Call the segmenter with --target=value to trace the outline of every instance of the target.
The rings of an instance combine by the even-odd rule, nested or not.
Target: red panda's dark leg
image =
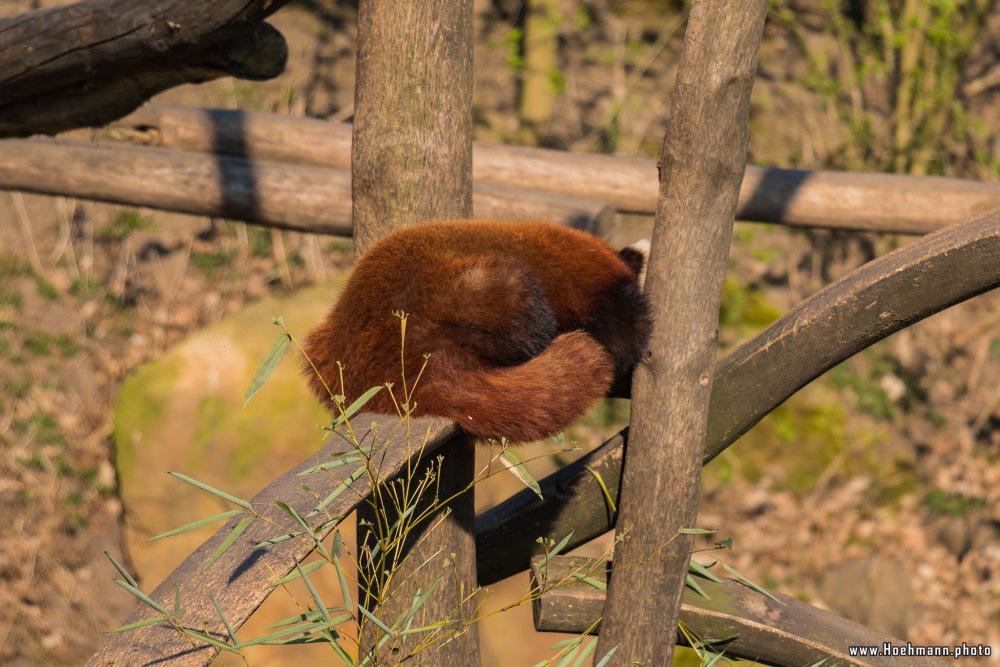
[[[635,279],[623,278],[606,290],[596,301],[593,312],[583,328],[608,350],[614,363],[616,375],[621,377],[630,372],[632,368],[642,357],[646,349],[651,327],[648,304]]]

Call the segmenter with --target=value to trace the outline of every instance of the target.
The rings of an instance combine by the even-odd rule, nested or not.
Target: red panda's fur
[[[449,417],[473,436],[525,442],[556,434],[584,413],[593,401],[605,395],[615,375],[626,375],[644,352],[650,328],[647,305],[636,282],[636,258],[625,250],[620,256],[600,240],[584,232],[547,222],[428,222],[393,232],[376,242],[358,261],[338,301],[324,320],[309,334],[304,350],[334,395],[343,393],[348,403],[370,387],[392,382],[397,401],[402,401],[400,322],[393,311],[408,313],[404,361],[408,387],[414,382],[427,354],[431,355],[414,393],[415,413]],[[364,409],[396,415],[396,408],[388,392],[383,389]],[[314,392],[328,405],[331,396],[308,362],[304,367]],[[336,362],[343,362],[343,389]]]

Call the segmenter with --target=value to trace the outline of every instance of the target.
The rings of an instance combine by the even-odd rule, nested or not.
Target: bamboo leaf
[[[201,482],[181,473],[172,471],[168,473],[176,478],[204,491],[235,504],[249,511],[253,511],[251,504],[245,500],[220,490],[205,483]]]
[[[726,570],[740,581],[754,590],[764,595],[778,603],[783,605],[786,604],[771,593],[735,570],[726,563],[721,563]]]
[[[365,609],[363,605],[359,605],[358,610],[366,617],[370,620],[388,636],[393,636],[395,633],[387,626],[369,611]]]
[[[300,576],[299,571],[297,570],[281,578],[273,583],[271,587],[275,587],[286,584],[299,578]],[[326,564],[327,561],[319,560],[302,567],[302,572],[311,573]]]
[[[330,624],[331,618],[327,609],[318,592],[306,573],[305,573],[300,565],[296,562],[296,568],[299,574],[306,586],[326,624]]]
[[[287,333],[283,332],[278,338],[272,346],[264,360],[258,368],[254,376],[246,393],[243,404],[244,409],[252,398],[259,390],[271,375],[289,347],[291,340],[291,336]]]
[[[148,538],[148,541],[154,541],[169,537],[199,528],[206,525],[235,516],[246,511],[242,509],[235,509],[214,516],[199,520]]]
[[[377,394],[384,386],[377,386],[369,389],[357,399],[340,415],[325,429],[329,431],[334,431],[338,428],[355,414]]]
[[[595,663],[594,667],[606,667],[609,662],[618,649],[620,645],[617,645],[611,649],[601,658],[599,662]]]
[[[589,466],[585,466],[585,468],[596,480],[603,494],[606,503],[613,514],[617,513],[616,505],[604,480],[600,473],[596,470]]]
[[[113,555],[109,551],[104,551],[104,553],[112,563],[116,569],[132,587],[138,588],[138,584],[135,579],[131,576],[123,565],[117,561]]]
[[[539,484],[523,465],[520,458],[512,448],[505,448],[501,453],[500,458],[507,469],[515,475],[524,485],[532,490],[541,499],[543,498]]]
[[[723,583],[722,579],[711,572],[707,568],[716,563],[718,561],[714,561],[711,565],[707,566],[694,560],[689,560],[689,571],[716,583]]]
[[[254,521],[254,517],[244,517],[233,529],[223,542],[206,562],[201,571],[205,571],[212,565],[228,550],[250,525]]]
[[[123,588],[137,598],[161,614],[165,617],[169,618],[170,614],[166,609],[154,601],[137,587],[132,585],[121,579],[115,579],[114,582]]]
[[[235,631],[228,621],[214,594],[210,594],[210,598],[232,641],[234,647],[240,645],[235,632]]]
[[[167,621],[167,618],[163,616],[157,616],[159,617],[149,618],[133,623],[113,628],[105,631],[108,634],[117,633],[158,624]]]
[[[334,534],[333,543],[333,550],[334,556],[332,562],[336,570],[344,604],[348,611],[352,611],[354,607],[350,589],[347,584],[346,575],[340,561],[340,554],[343,548],[343,539],[338,529]]]
[[[697,582],[692,575],[688,574],[687,573],[685,582],[687,586],[698,594],[706,599],[711,599],[707,594]]]

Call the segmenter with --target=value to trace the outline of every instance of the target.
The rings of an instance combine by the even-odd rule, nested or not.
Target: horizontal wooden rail
[[[945,178],[850,172],[809,171],[747,166],[736,215],[739,219],[797,226],[811,226],[915,234],[924,234],[1000,205],[1000,184]],[[248,112],[147,104],[114,125],[110,136],[186,150],[209,152],[270,160],[350,168],[351,125],[310,119]],[[658,189],[655,160],[478,143],[474,144],[473,173],[476,182],[543,191],[608,202],[618,210],[654,213]]]
[[[97,143],[74,139],[37,138],[0,140],[0,188],[47,194],[65,195],[122,204],[239,220],[301,231],[348,236],[352,235],[350,174],[348,170],[315,166],[135,145],[115,141]],[[492,219],[549,219],[586,229],[596,229],[607,224],[614,213],[605,203],[592,199],[490,184],[476,184],[474,191],[474,210],[476,217]]]
[[[715,368],[704,460],[710,461],[783,401],[819,375],[868,346],[913,323],[978,294],[1000,286],[1000,209],[929,235],[869,263],[812,296],[758,335],[725,357]],[[569,549],[584,543],[615,527],[615,518],[595,477],[600,475],[613,499],[618,497],[622,461],[627,445],[627,428],[592,452],[540,481],[542,501],[530,490],[519,493],[476,519],[479,583],[487,585],[528,568],[531,556],[544,548],[535,542],[540,535],[559,539],[572,533]]]
[[[904,649],[907,642],[878,632],[780,593],[771,593],[781,602],[773,600],[743,584],[731,579],[724,579],[719,583],[698,577],[697,583],[709,597],[704,597],[689,588],[684,589],[679,620],[688,626],[693,634],[704,639],[729,639],[710,646],[714,650],[730,657],[777,665],[808,665],[827,664],[848,667],[898,667],[901,661],[908,665],[941,666],[953,664],[952,659],[884,655],[865,657],[850,656],[848,646],[874,646],[882,649],[886,642]],[[600,621],[604,609],[605,591],[578,577],[582,573],[598,585],[606,584],[608,564],[595,568],[594,563],[583,557],[557,556],[546,561],[539,556],[532,561],[532,588],[536,590],[553,589],[532,601],[536,630],[577,634],[587,631]],[[679,636],[679,643],[687,643]]]

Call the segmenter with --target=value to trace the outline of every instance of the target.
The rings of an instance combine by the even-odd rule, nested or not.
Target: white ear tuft
[[[651,242],[647,239],[641,239],[627,246],[631,249],[639,253],[643,256],[643,260],[641,268],[638,273],[637,278],[637,283],[640,289],[644,289],[644,285],[646,277],[650,251],[651,247]]]

